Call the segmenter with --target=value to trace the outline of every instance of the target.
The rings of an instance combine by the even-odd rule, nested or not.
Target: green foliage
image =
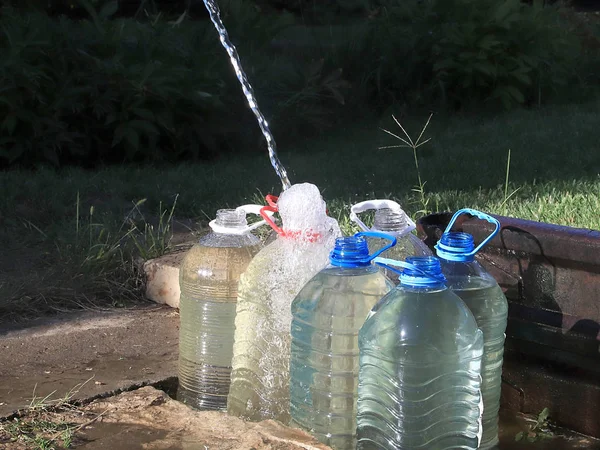
[[[0,165],[4,165],[79,164],[91,166],[100,162],[149,161],[211,158],[230,149],[245,147],[264,149],[254,117],[250,114],[240,87],[212,24],[208,21],[189,22],[183,19],[174,24],[159,19],[144,23],[132,19],[112,18],[118,8],[115,0],[94,5],[90,0],[79,0],[91,19],[75,21],[64,17],[54,19],[41,12],[20,13],[5,7],[0,22],[0,49],[4,56],[0,64]],[[240,42],[239,52],[268,118],[283,115],[300,130],[320,128],[324,121],[331,120],[332,105],[340,104],[342,83],[334,69],[309,70],[292,58],[270,58],[268,46],[274,34],[291,24],[289,16],[262,16],[250,3],[240,0],[231,0],[223,4],[223,17],[235,43]]]
[[[58,165],[64,162],[93,163],[97,161],[112,161],[171,158],[181,156],[196,158],[207,152],[216,152],[218,135],[222,128],[214,113],[225,107],[221,99],[225,86],[219,75],[224,67],[211,51],[197,52],[197,48],[216,49],[216,42],[208,27],[187,28],[184,38],[167,24],[148,26],[125,20],[107,21],[114,11],[115,2],[105,3],[98,13],[91,9],[93,21],[50,20],[44,13],[17,14],[10,10],[3,13],[0,46],[5,56],[0,64],[0,84],[2,91],[0,102],[1,130],[0,157],[9,163],[33,164],[43,162]]]
[[[530,425],[528,430],[518,432],[515,436],[515,441],[525,441],[531,443],[545,439],[549,439],[553,437],[553,434],[550,430],[548,419],[550,412],[548,408],[544,408],[539,414],[534,423]]]
[[[530,5],[517,0],[389,0],[373,27],[371,52],[381,56],[373,63],[376,68],[373,79],[377,94],[401,102],[442,103],[453,108],[485,102],[501,104],[507,109],[520,104],[543,101],[542,95],[554,87],[565,84],[576,71],[576,55],[580,49],[580,42],[561,18],[561,7],[544,5],[542,0],[536,0]]]

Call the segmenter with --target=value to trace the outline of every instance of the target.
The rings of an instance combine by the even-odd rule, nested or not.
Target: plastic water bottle
[[[480,387],[480,373],[483,348],[483,336],[472,314],[462,300],[446,287],[439,260],[431,257],[409,257],[405,263],[378,257],[375,263],[405,267],[400,276],[400,285],[381,299],[373,309],[359,333],[360,364],[359,375],[357,428],[359,449],[422,450],[477,449],[480,437],[482,405]]]
[[[435,247],[438,255],[442,261],[442,270],[448,281],[447,286],[464,301],[472,312],[484,336],[484,352],[482,366],[482,390],[484,406],[483,421],[483,434],[480,449],[488,449],[498,444],[498,414],[500,403],[505,332],[507,324],[508,304],[506,297],[494,278],[474,259],[474,255],[499,232],[500,224],[496,219],[488,215],[472,209],[464,209],[456,212],[443,235]],[[470,214],[494,224],[496,229],[475,249],[472,234],[450,231],[457,217],[462,214]]]
[[[289,422],[289,375],[291,308],[292,301],[307,282],[328,264],[329,253],[334,247],[335,239],[341,235],[337,221],[327,216],[325,204],[317,187],[311,184],[294,184],[282,193],[275,206],[265,206],[262,211],[278,211],[281,218],[282,228],[277,227],[269,217],[263,216],[278,233],[278,238],[261,250],[254,258],[241,278],[236,314],[232,379],[227,409],[230,414],[251,420],[275,419],[285,424]]]
[[[396,260],[403,261],[410,256],[428,256],[433,254],[428,247],[415,235],[411,232],[417,227],[411,219],[402,209],[398,203],[391,200],[384,199],[367,201],[356,204],[351,207],[350,219],[354,221],[362,231],[370,231],[381,232],[395,236],[397,240],[397,244],[383,253],[382,257],[390,258]],[[359,214],[371,210],[375,210],[373,226],[370,230],[360,218]],[[368,243],[370,249],[379,249],[386,245],[385,241],[379,238],[369,238]],[[398,284],[398,274],[385,268],[384,273],[394,284]]]
[[[394,287],[377,266],[371,264],[372,259],[395,244],[395,237],[380,233],[365,232],[351,237],[338,238],[330,255],[330,264],[305,285],[292,303],[292,310],[290,374],[291,421],[293,425],[307,430],[323,443],[337,450],[354,450],[356,446],[356,407],[359,362],[358,333],[372,307]],[[389,244],[369,256],[366,237],[384,238]]]
[[[238,282],[241,274],[261,247],[260,240],[249,232],[266,222],[260,221],[248,227],[246,219],[246,213],[259,214],[261,205],[247,205],[234,209],[220,209],[215,219],[209,224],[212,230],[188,251],[180,268],[180,332],[179,355],[179,386],[177,396],[179,400],[195,408],[224,411],[230,383],[231,362],[233,353],[234,323],[237,298]]]

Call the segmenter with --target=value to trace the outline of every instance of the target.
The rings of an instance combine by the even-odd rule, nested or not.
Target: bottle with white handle
[[[194,408],[212,410],[225,410],[230,381],[238,284],[240,277],[254,256],[262,248],[260,240],[250,232],[267,222],[262,220],[248,226],[246,214],[260,214],[261,205],[245,205],[235,209],[222,209],[217,211],[216,219],[210,222],[211,232],[205,236],[187,252],[180,268],[180,326],[178,399]]]
[[[426,245],[412,232],[416,227],[414,223],[397,202],[386,199],[379,199],[361,202],[351,207],[350,219],[356,223],[362,231],[382,232],[394,236],[397,241],[396,246],[390,248],[383,253],[382,257],[403,261],[409,256],[429,256],[433,254]],[[375,251],[387,245],[384,239],[369,238],[368,242],[370,251]],[[369,228],[358,215],[371,210],[375,211],[373,226]],[[397,273],[385,269],[383,273],[397,286],[399,278]]]

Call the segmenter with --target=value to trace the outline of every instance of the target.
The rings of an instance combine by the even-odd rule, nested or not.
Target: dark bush
[[[175,25],[159,20],[143,23],[130,19],[107,20],[116,10],[116,2],[108,2],[97,11],[91,10],[91,20],[52,19],[42,12],[19,13],[4,7],[1,18],[0,47],[4,57],[0,63],[0,160],[4,165],[73,164],[93,166],[99,162],[146,161],[209,158],[226,153],[228,149],[264,149],[255,120],[251,115],[229,62],[209,21],[184,22]],[[224,13],[235,42],[241,41],[240,52],[251,79],[255,81],[261,105],[275,126],[299,132],[324,126],[331,117],[332,105],[339,104],[343,83],[333,73],[326,73],[320,65],[314,69],[285,60],[271,58],[265,48],[273,34],[290,22],[284,17],[262,17],[245,3],[231,1]]]
[[[389,0],[373,24],[369,52],[376,56],[372,63],[375,69],[370,81],[375,96],[385,103],[392,99],[397,102],[443,104],[452,107],[459,107],[470,104],[497,103],[507,108],[537,100],[541,94],[566,83],[576,70],[576,56],[580,51],[580,42],[562,18],[560,6],[548,6],[537,0],[531,6],[518,0]]]

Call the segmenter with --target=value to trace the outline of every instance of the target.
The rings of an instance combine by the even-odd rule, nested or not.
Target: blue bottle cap
[[[466,208],[458,211],[454,214],[440,240],[434,247],[437,255],[444,260],[462,262],[468,262],[473,261],[475,254],[480,250],[495,236],[500,232],[500,224],[498,220],[491,216],[482,212],[472,209]],[[473,236],[467,233],[461,232],[450,232],[458,217],[463,214],[469,214],[494,225],[494,231],[481,242],[477,248],[474,247]]]
[[[469,262],[474,260],[474,240],[471,234],[463,232],[445,232],[442,236],[438,243],[435,247],[437,256],[445,260],[459,262]]]
[[[349,268],[362,267],[370,265],[373,259],[386,250],[396,244],[396,237],[387,234],[378,232],[360,232],[353,236],[337,238],[333,249],[330,254],[330,263],[335,266]],[[389,240],[390,244],[380,249],[370,256],[367,242],[365,237],[375,237]]]
[[[422,288],[433,287],[445,284],[447,280],[442,272],[440,261],[436,256],[410,256],[404,261],[400,261],[378,257],[374,261],[375,263],[399,274],[400,285],[403,286]],[[398,267],[404,268],[402,270],[396,269]]]
[[[330,254],[330,261],[332,265],[343,267],[355,267],[366,266],[370,264],[368,247],[366,239],[362,237],[352,236],[348,237],[342,237],[336,239],[334,248]]]

